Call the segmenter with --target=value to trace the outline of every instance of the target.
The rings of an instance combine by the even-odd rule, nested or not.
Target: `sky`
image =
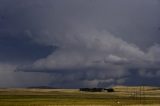
[[[160,28],[160,0],[0,0],[0,87],[19,87],[42,86],[49,86],[57,88],[68,88],[91,87],[109,87],[119,85],[141,85],[160,86]]]

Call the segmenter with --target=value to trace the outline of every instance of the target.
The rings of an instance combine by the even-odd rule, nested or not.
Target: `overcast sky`
[[[118,85],[147,85],[160,86],[160,28],[160,0],[0,0],[0,87],[17,87],[40,86],[48,86],[68,88],[89,87],[106,87]]]

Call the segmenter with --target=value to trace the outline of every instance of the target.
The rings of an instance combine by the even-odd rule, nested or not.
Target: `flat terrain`
[[[0,89],[0,106],[83,106],[132,106],[160,106],[160,88],[156,87],[134,87],[116,86],[118,87],[114,87],[115,92],[81,92],[77,89],[17,89]]]

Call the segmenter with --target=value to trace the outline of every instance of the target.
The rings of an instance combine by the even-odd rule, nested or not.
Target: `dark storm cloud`
[[[158,29],[160,25],[160,4],[159,0],[108,0],[45,0],[27,0],[0,0],[0,33],[2,46],[0,46],[1,51],[0,56],[4,61],[7,57],[11,59],[18,58],[22,58],[23,61],[28,60],[24,58],[31,60],[36,60],[31,64],[25,64],[25,61],[22,66],[16,64],[12,70],[16,69],[15,75],[17,80],[15,81],[20,85],[19,79],[23,81],[23,76],[31,76],[33,77],[24,78],[24,81],[29,82],[25,85],[33,84],[41,81],[38,75],[45,79],[41,84],[45,83],[51,85],[61,87],[100,86],[98,87],[104,86],[129,83],[134,84],[133,78],[136,77],[140,79],[147,78],[153,78],[158,79],[159,74],[160,49],[159,42],[160,44],[159,36],[160,32]],[[12,75],[14,71],[7,71],[6,75]],[[131,73],[134,68],[137,76]],[[10,49],[3,49],[9,45]],[[18,55],[14,55],[8,52],[16,53]],[[2,64],[3,67],[7,67],[6,64]],[[4,74],[6,72],[0,71]],[[18,51],[18,54],[14,51]],[[153,84],[150,81],[149,84]]]
[[[36,8],[41,8],[36,2],[16,0],[15,1],[7,0],[1,0],[0,3],[0,51],[1,49],[0,56],[0,61],[3,62],[19,62],[32,61],[46,56],[50,54],[54,49],[54,47],[42,45],[36,43],[32,41],[30,30],[38,30],[40,26],[38,26],[39,21],[38,23],[34,18],[34,15],[32,10],[36,5]],[[40,3],[40,2],[41,1],[37,2]],[[33,21],[32,19],[33,17]]]
[[[40,58],[44,57],[48,55],[52,52],[53,52],[54,48],[55,47],[52,47],[41,45],[34,43],[25,37],[11,37],[6,35],[2,36],[0,36],[0,45],[1,43],[0,48],[1,52],[0,53],[0,61],[3,62],[13,62],[18,63],[24,61],[22,62],[29,61],[34,61]],[[21,36],[23,34],[19,35]]]

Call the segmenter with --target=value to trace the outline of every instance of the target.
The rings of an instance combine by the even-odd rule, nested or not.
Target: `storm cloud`
[[[9,0],[1,0],[0,3],[0,41],[2,46],[0,47],[1,51],[0,56],[2,63],[12,65],[13,63],[17,66],[8,70],[11,70],[9,76],[12,76],[14,80],[15,86],[46,85],[57,87],[101,87],[125,84],[134,85],[138,84],[155,85],[160,85],[160,83],[158,83],[160,66],[160,39],[159,35],[160,33],[160,4],[159,0],[107,0],[53,0],[36,0],[32,1],[18,0],[13,1]],[[0,69],[1,72],[7,72],[3,69]],[[151,78],[156,83],[150,82]],[[22,84],[22,79],[25,83]],[[3,48],[11,47],[7,49]],[[9,83],[8,86],[12,86]]]

